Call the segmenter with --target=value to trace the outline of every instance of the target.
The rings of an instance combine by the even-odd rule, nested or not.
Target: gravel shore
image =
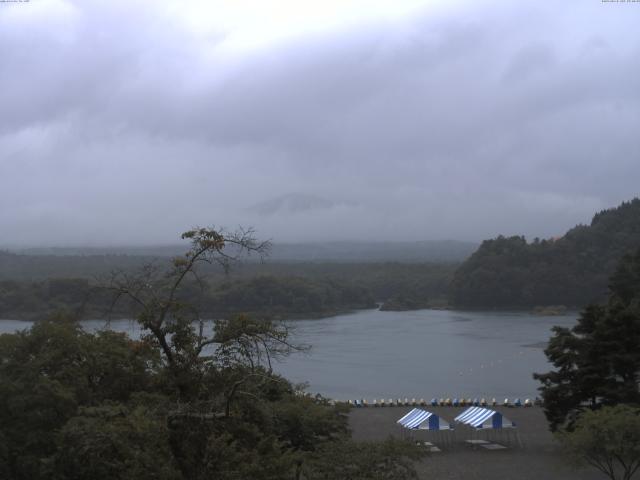
[[[439,437],[428,432],[417,432],[414,437],[420,440],[429,441],[441,448],[441,452],[431,454],[417,466],[421,479],[439,479],[456,480],[460,479],[523,480],[603,480],[602,474],[592,469],[574,470],[565,460],[547,427],[547,423],[541,408],[537,407],[523,408],[512,408],[496,407],[504,416],[516,423],[521,447],[513,434],[509,439],[504,435],[494,435],[496,443],[507,446],[507,449],[491,451],[469,445],[464,441],[473,437],[471,430],[463,426],[456,426],[456,431],[446,439],[444,431]],[[391,435],[399,438],[403,433],[396,421],[414,407],[368,407],[366,408],[354,408],[349,415],[349,422],[354,440],[382,440]],[[445,420],[450,422],[465,408],[426,406],[421,408],[435,413]]]

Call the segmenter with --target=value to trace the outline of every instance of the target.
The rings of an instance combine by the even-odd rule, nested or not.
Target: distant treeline
[[[408,242],[338,242],[276,243],[272,245],[268,256],[269,262],[298,263],[382,263],[389,262],[412,263],[440,263],[461,262],[477,248],[477,243],[450,240]],[[48,276],[65,268],[75,269],[76,272],[102,271],[105,265],[119,265],[126,266],[146,259],[171,257],[183,254],[186,246],[177,244],[162,246],[85,247],[19,248],[10,249],[10,253],[21,254],[27,258],[17,259],[7,265],[20,263],[27,267],[31,275]],[[259,257],[254,256],[246,259],[248,263],[259,261]],[[25,273],[12,269],[11,278]],[[9,274],[9,270],[0,274]]]
[[[389,302],[391,307],[398,304],[398,310],[406,309],[403,305],[408,299],[415,305],[426,306],[429,301],[440,304],[446,300],[447,287],[456,265],[444,264],[419,264],[415,265],[396,263],[374,264],[335,264],[299,263],[291,264],[275,263],[271,264],[238,264],[229,278],[214,271],[204,288],[194,282],[183,290],[184,301],[197,307],[201,315],[210,318],[224,318],[239,312],[279,318],[305,318],[331,315],[359,309],[375,308],[377,303]],[[102,281],[86,278],[53,278],[33,280],[0,280],[0,318],[21,319],[34,319],[59,311],[73,312],[83,318],[125,317],[135,315],[135,305],[119,302],[116,311],[111,308],[113,293],[101,287],[108,284],[106,275]],[[139,266],[132,262],[131,271]]]
[[[261,263],[252,258],[233,265],[231,275],[227,276],[217,268],[203,265],[201,271],[210,283],[205,295],[200,298],[202,313],[209,316],[222,315],[238,311],[293,318],[327,315],[363,308],[372,308],[378,303],[384,303],[387,309],[405,310],[446,303],[448,285],[458,263],[447,261],[453,258],[461,260],[473,250],[474,244],[459,242],[364,243],[333,242],[324,244],[276,245],[267,260]],[[109,310],[109,299],[94,287],[106,283],[110,273],[117,270],[133,272],[145,265],[154,264],[161,268],[166,264],[166,256],[179,254],[182,249],[174,247],[115,249],[33,249],[27,255],[0,250],[0,318],[33,319],[61,309],[81,312],[84,318],[99,318]],[[439,259],[433,262],[415,261],[421,257]],[[372,261],[384,257],[401,259],[397,261]],[[115,315],[129,315],[130,311],[120,309]],[[359,261],[346,262],[350,255],[357,257]],[[338,261],[326,261],[332,257],[344,257]],[[283,258],[296,258],[296,261],[284,261]]]
[[[107,255],[35,255],[17,254],[0,250],[0,280],[20,281],[25,280],[44,280],[50,278],[75,278],[92,279],[106,275],[110,272],[117,269],[129,270],[134,268],[138,268],[147,263],[155,261],[153,256]]]
[[[521,236],[507,237],[500,236],[495,239],[484,241],[476,252],[459,267],[451,283],[450,300],[456,307],[477,308],[527,308],[544,305],[563,305],[580,308],[590,303],[601,302],[607,295],[608,279],[622,257],[640,247],[640,200],[636,198],[615,208],[597,213],[589,226],[580,225],[570,230],[562,238],[545,240],[535,239],[529,243]]]

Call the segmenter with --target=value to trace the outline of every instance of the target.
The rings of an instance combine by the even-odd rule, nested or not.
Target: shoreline
[[[387,313],[399,313],[429,311],[446,311],[468,313],[525,314],[540,317],[565,317],[576,316],[580,314],[581,308],[577,307],[569,307],[561,313],[537,310],[540,307],[526,308],[506,308],[500,307],[470,308],[451,306],[434,306],[411,309],[388,310],[383,308],[383,303],[376,307],[366,308],[348,308],[315,312],[291,312],[287,313],[277,312],[261,312],[239,311],[235,313],[224,312],[225,315],[245,314],[285,321],[295,321],[316,320],[369,311],[377,311]],[[13,312],[8,315],[15,315],[16,318],[0,318],[0,322],[5,321],[39,322],[56,312],[46,312],[22,314]],[[127,320],[131,318],[129,314],[119,313],[110,320]],[[92,316],[84,317],[79,321],[87,321],[104,320]],[[208,317],[213,317],[213,315],[204,315]]]

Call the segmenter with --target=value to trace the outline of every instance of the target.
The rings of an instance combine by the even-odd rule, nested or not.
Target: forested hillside
[[[600,301],[606,297],[608,280],[622,256],[640,247],[640,199],[636,198],[615,208],[598,212],[589,226],[578,225],[567,232],[563,237],[556,239],[526,241],[524,237],[499,237],[483,242],[477,251],[459,267],[454,276],[451,286],[451,300],[455,306],[473,308],[526,308],[542,305],[565,305],[573,307],[581,307],[589,303]]]
[[[240,312],[280,318],[304,318],[337,314],[377,306],[369,289],[329,280],[314,280],[298,277],[257,276],[250,279],[229,281],[208,285],[202,290],[196,282],[185,283],[180,299],[195,306],[207,318],[224,318]],[[132,317],[137,313],[134,303],[123,302],[115,309],[111,306],[113,297],[109,291],[84,279],[50,279],[45,281],[27,282],[0,281],[0,318],[32,320],[61,311],[70,312],[81,318]]]
[[[50,254],[44,255],[18,254],[4,250],[0,250],[0,280],[22,281],[27,280],[43,280],[49,278],[81,278],[92,279],[118,269],[133,269],[138,268],[144,264],[157,261],[156,257],[148,255],[144,256],[113,254],[87,255],[56,255]]]
[[[331,315],[364,308],[374,308],[377,303],[391,302],[387,309],[407,309],[406,302],[410,300],[413,308],[423,308],[429,304],[440,304],[445,301],[449,282],[456,266],[452,264],[342,264],[298,263],[292,264],[274,263],[254,264],[239,264],[229,277],[209,269],[208,281],[203,290],[196,284],[186,285],[183,292],[184,300],[198,305],[200,312],[208,318],[223,318],[232,313],[242,312],[281,318],[305,318]],[[108,283],[108,275],[103,273],[94,278],[83,276],[82,257],[63,257],[72,260],[78,258],[80,265],[70,265],[63,271],[81,275],[77,277],[56,277],[13,280],[0,280],[0,318],[32,320],[63,310],[69,311],[82,318],[102,318],[110,311],[111,295],[99,286]],[[111,315],[130,318],[135,312],[132,305],[123,303]],[[135,272],[134,264],[142,263],[140,257],[130,257],[131,266],[123,271]],[[23,256],[22,261],[31,262],[35,257]]]

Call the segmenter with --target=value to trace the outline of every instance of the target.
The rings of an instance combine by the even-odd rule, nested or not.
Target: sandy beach
[[[416,439],[431,442],[441,448],[441,452],[430,454],[417,466],[421,479],[438,479],[457,480],[480,479],[503,480],[591,480],[604,479],[603,475],[591,468],[577,470],[571,467],[561,455],[558,447],[549,431],[542,409],[538,407],[522,408],[512,408],[496,407],[503,415],[516,423],[521,446],[517,442],[514,435],[510,436],[510,446],[505,435],[494,441],[509,448],[501,450],[489,451],[483,448],[467,444],[464,440],[472,438],[473,433],[465,427],[456,426],[456,430],[447,443],[443,433],[440,438],[427,432],[418,432],[414,435]],[[354,440],[381,440],[391,435],[400,437],[403,433],[396,421],[414,407],[368,407],[366,408],[355,408],[350,412],[349,421]],[[465,408],[428,406],[423,408],[439,415],[450,423]]]

